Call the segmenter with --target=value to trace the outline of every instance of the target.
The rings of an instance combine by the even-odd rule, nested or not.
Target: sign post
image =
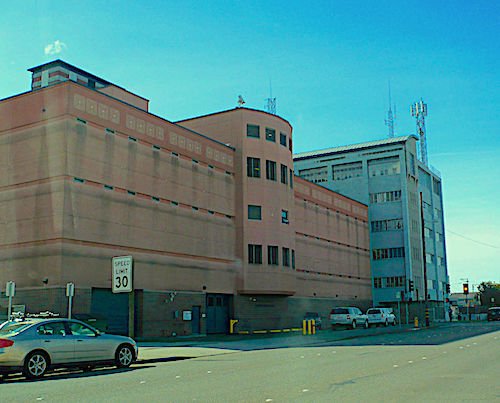
[[[15,295],[15,282],[13,281],[8,281],[6,284],[6,295],[9,299],[8,306],[8,315],[7,320],[9,321],[11,320],[12,310],[12,299]]]
[[[135,302],[133,284],[133,260],[132,256],[121,256],[112,258],[112,293],[129,293],[129,316],[128,320],[129,324],[129,337],[134,337],[135,307]]]
[[[66,288],[66,295],[68,298],[68,319],[71,319],[72,317],[72,301],[74,294],[74,283],[67,283]]]

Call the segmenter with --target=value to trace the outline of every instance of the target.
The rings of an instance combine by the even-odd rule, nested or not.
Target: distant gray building
[[[424,301],[427,292],[427,301],[436,302],[435,306],[441,306],[446,297],[446,286],[448,279],[444,230],[442,189],[440,175],[422,164],[417,158],[417,137],[411,135],[303,153],[294,155],[295,174],[305,179],[369,205],[371,267],[374,305],[397,302],[397,292],[403,300]]]

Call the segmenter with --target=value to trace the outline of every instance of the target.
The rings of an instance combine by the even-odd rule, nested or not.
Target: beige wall
[[[233,150],[223,145],[163,120],[144,113],[86,88],[68,82],[7,100],[0,104],[0,155],[7,157],[1,159],[0,184],[0,263],[0,282],[15,280],[19,287],[40,285],[47,276],[51,285],[63,285],[72,280],[79,286],[111,287],[111,257],[123,254],[133,254],[135,259],[135,287],[154,290],[178,289],[214,292],[233,293],[235,288],[235,250]],[[154,143],[160,150],[152,149]]]

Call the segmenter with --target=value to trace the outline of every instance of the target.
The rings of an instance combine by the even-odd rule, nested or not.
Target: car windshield
[[[378,309],[369,309],[367,312],[367,314],[379,314],[380,312],[380,310]]]
[[[348,310],[344,308],[336,308],[332,310],[332,314],[347,314],[348,312]]]

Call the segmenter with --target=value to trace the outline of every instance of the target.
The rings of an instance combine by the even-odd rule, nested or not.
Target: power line
[[[455,232],[448,229],[445,231],[455,235],[465,239],[467,240],[481,245],[484,246],[496,249],[500,249],[500,246],[497,246],[493,245],[480,241],[467,237],[461,234]]]

